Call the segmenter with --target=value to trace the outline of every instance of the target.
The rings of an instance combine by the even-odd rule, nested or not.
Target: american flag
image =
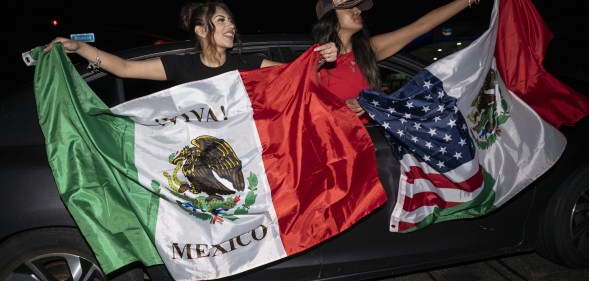
[[[483,172],[477,157],[477,150],[469,134],[467,124],[457,105],[457,99],[448,95],[444,90],[442,82],[426,69],[425,69],[392,95],[375,90],[364,90],[360,95],[358,101],[368,114],[385,129],[385,135],[401,164],[401,176],[396,206],[391,217],[391,231],[396,232],[410,231],[422,228],[434,222],[468,216],[464,211],[476,207],[474,199],[482,192],[484,187]]]
[[[518,96],[524,94],[545,103],[552,103],[555,99],[566,100],[567,104],[579,104],[580,111],[585,112],[586,102],[574,94],[562,95],[563,85],[536,73],[542,61],[521,58],[521,42],[534,42],[527,50],[545,50],[546,42],[538,38],[538,30],[544,30],[545,26],[530,0],[495,1],[488,30],[465,48],[432,63],[403,87],[391,95],[371,90],[362,92],[358,100],[365,110],[385,129],[387,137],[400,162],[401,175],[395,204],[390,216],[390,232],[411,232],[435,223],[450,220],[477,217],[499,208],[553,166],[560,157],[566,146],[566,137],[540,117],[550,115],[537,113]],[[517,95],[502,81],[512,81],[514,85],[536,85]],[[554,124],[567,123],[584,114],[571,112],[572,119],[549,119]],[[497,65],[496,55],[506,61],[508,65]],[[523,30],[520,35],[513,30]],[[538,77],[547,78],[540,81]]]

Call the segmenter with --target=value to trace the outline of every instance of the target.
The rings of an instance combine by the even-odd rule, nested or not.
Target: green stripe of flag
[[[157,217],[159,197],[139,184],[134,163],[134,123],[130,119],[114,115],[79,75],[67,56],[62,44],[55,44],[51,51],[43,52],[41,47],[36,47],[30,54],[37,62],[35,73],[35,93],[40,123],[45,137],[48,157],[61,197],[95,254],[103,270],[108,273],[135,261],[140,261],[149,266],[163,263],[154,245],[154,236]]]

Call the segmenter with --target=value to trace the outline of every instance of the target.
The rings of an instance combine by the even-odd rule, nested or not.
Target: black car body
[[[585,118],[574,126],[561,128],[568,141],[566,149],[558,163],[509,202],[490,214],[474,219],[450,221],[436,224],[415,232],[403,234],[388,232],[389,211],[395,204],[391,201],[343,233],[307,251],[265,266],[234,276],[231,280],[358,280],[387,276],[505,255],[537,250],[543,256],[557,263],[573,268],[589,268],[589,152],[584,131],[589,130],[589,118]],[[0,119],[4,125],[0,146],[0,175],[3,180],[2,199],[0,206],[0,280],[34,280],[30,276],[53,276],[54,280],[101,280],[105,278],[121,280],[159,280],[157,268],[146,269],[135,263],[104,278],[93,256],[60,198],[47,158],[42,134],[36,112],[32,83],[0,96]],[[161,82],[119,78],[99,70],[87,69],[84,63],[75,65],[82,76],[99,96],[110,106],[172,86],[171,82]],[[257,54],[272,60],[287,62],[293,60],[312,45],[310,37],[297,35],[243,36],[243,52]],[[398,54],[380,63],[387,86],[393,90],[426,66],[422,61],[405,54]],[[187,41],[147,46],[118,52],[121,57],[129,59],[146,59],[162,55],[196,52],[192,44]],[[367,128],[373,138],[380,170],[395,160],[388,144],[380,132],[380,127],[368,123]],[[54,274],[61,274],[65,279],[58,279]],[[380,173],[381,178],[394,176]]]

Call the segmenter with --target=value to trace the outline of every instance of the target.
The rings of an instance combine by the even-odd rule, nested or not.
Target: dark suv
[[[395,203],[391,201],[343,233],[307,251],[265,266],[234,276],[231,280],[356,280],[375,278],[515,253],[536,251],[553,262],[573,268],[589,268],[589,149],[586,143],[586,131],[589,127],[589,117],[572,126],[561,129],[568,139],[567,149],[557,164],[513,199],[491,214],[474,219],[443,222],[408,234],[392,233],[387,228],[390,210]],[[42,134],[37,117],[33,89],[31,83],[11,92],[0,95],[0,114],[3,131],[0,141],[0,177],[4,180],[0,214],[2,225],[0,229],[0,280],[145,280],[160,280],[165,274],[163,267],[147,268],[135,263],[105,277],[60,198],[48,162]],[[170,87],[172,83],[118,78],[102,71],[87,69],[85,63],[76,65],[81,75],[106,104],[110,106]],[[293,60],[312,45],[310,37],[299,35],[243,36],[243,52],[262,56],[271,60],[287,62]],[[398,88],[425,66],[424,62],[405,54],[398,54],[380,63],[385,84],[390,89]],[[118,52],[122,58],[141,60],[163,55],[197,52],[191,43],[186,41],[154,45]],[[380,167],[396,161],[378,126],[368,123],[367,128],[373,138]]]

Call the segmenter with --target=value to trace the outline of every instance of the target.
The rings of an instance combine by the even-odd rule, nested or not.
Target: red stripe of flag
[[[481,187],[483,181],[482,168],[479,164],[478,170],[473,176],[464,181],[460,182],[455,182],[448,178],[442,174],[432,173],[428,173],[424,171],[421,167],[417,166],[411,166],[410,170],[404,174],[407,176],[407,183],[414,184],[415,180],[427,180],[431,182],[436,188],[447,188],[456,189],[468,192],[472,192]]]
[[[311,48],[292,64],[240,72],[254,110],[254,117],[263,150],[262,156],[281,233],[281,240],[288,255],[299,252],[317,244],[341,232],[386,202],[387,198],[378,176],[374,146],[362,122],[348,109],[346,105],[318,84],[316,71],[318,56]]]
[[[445,201],[441,196],[434,192],[422,192],[417,194],[412,197],[405,197],[404,199],[403,210],[407,212],[412,212],[422,207],[427,206],[436,206],[443,209],[450,208],[465,202],[453,202]]]
[[[557,79],[545,70],[543,63],[548,43],[552,38],[552,33],[547,26],[530,0],[510,0],[508,1],[500,1],[500,7],[495,54],[498,70],[508,89],[517,95],[536,111],[545,121],[558,128],[563,124],[572,125],[589,114],[589,98],[583,95]]]

